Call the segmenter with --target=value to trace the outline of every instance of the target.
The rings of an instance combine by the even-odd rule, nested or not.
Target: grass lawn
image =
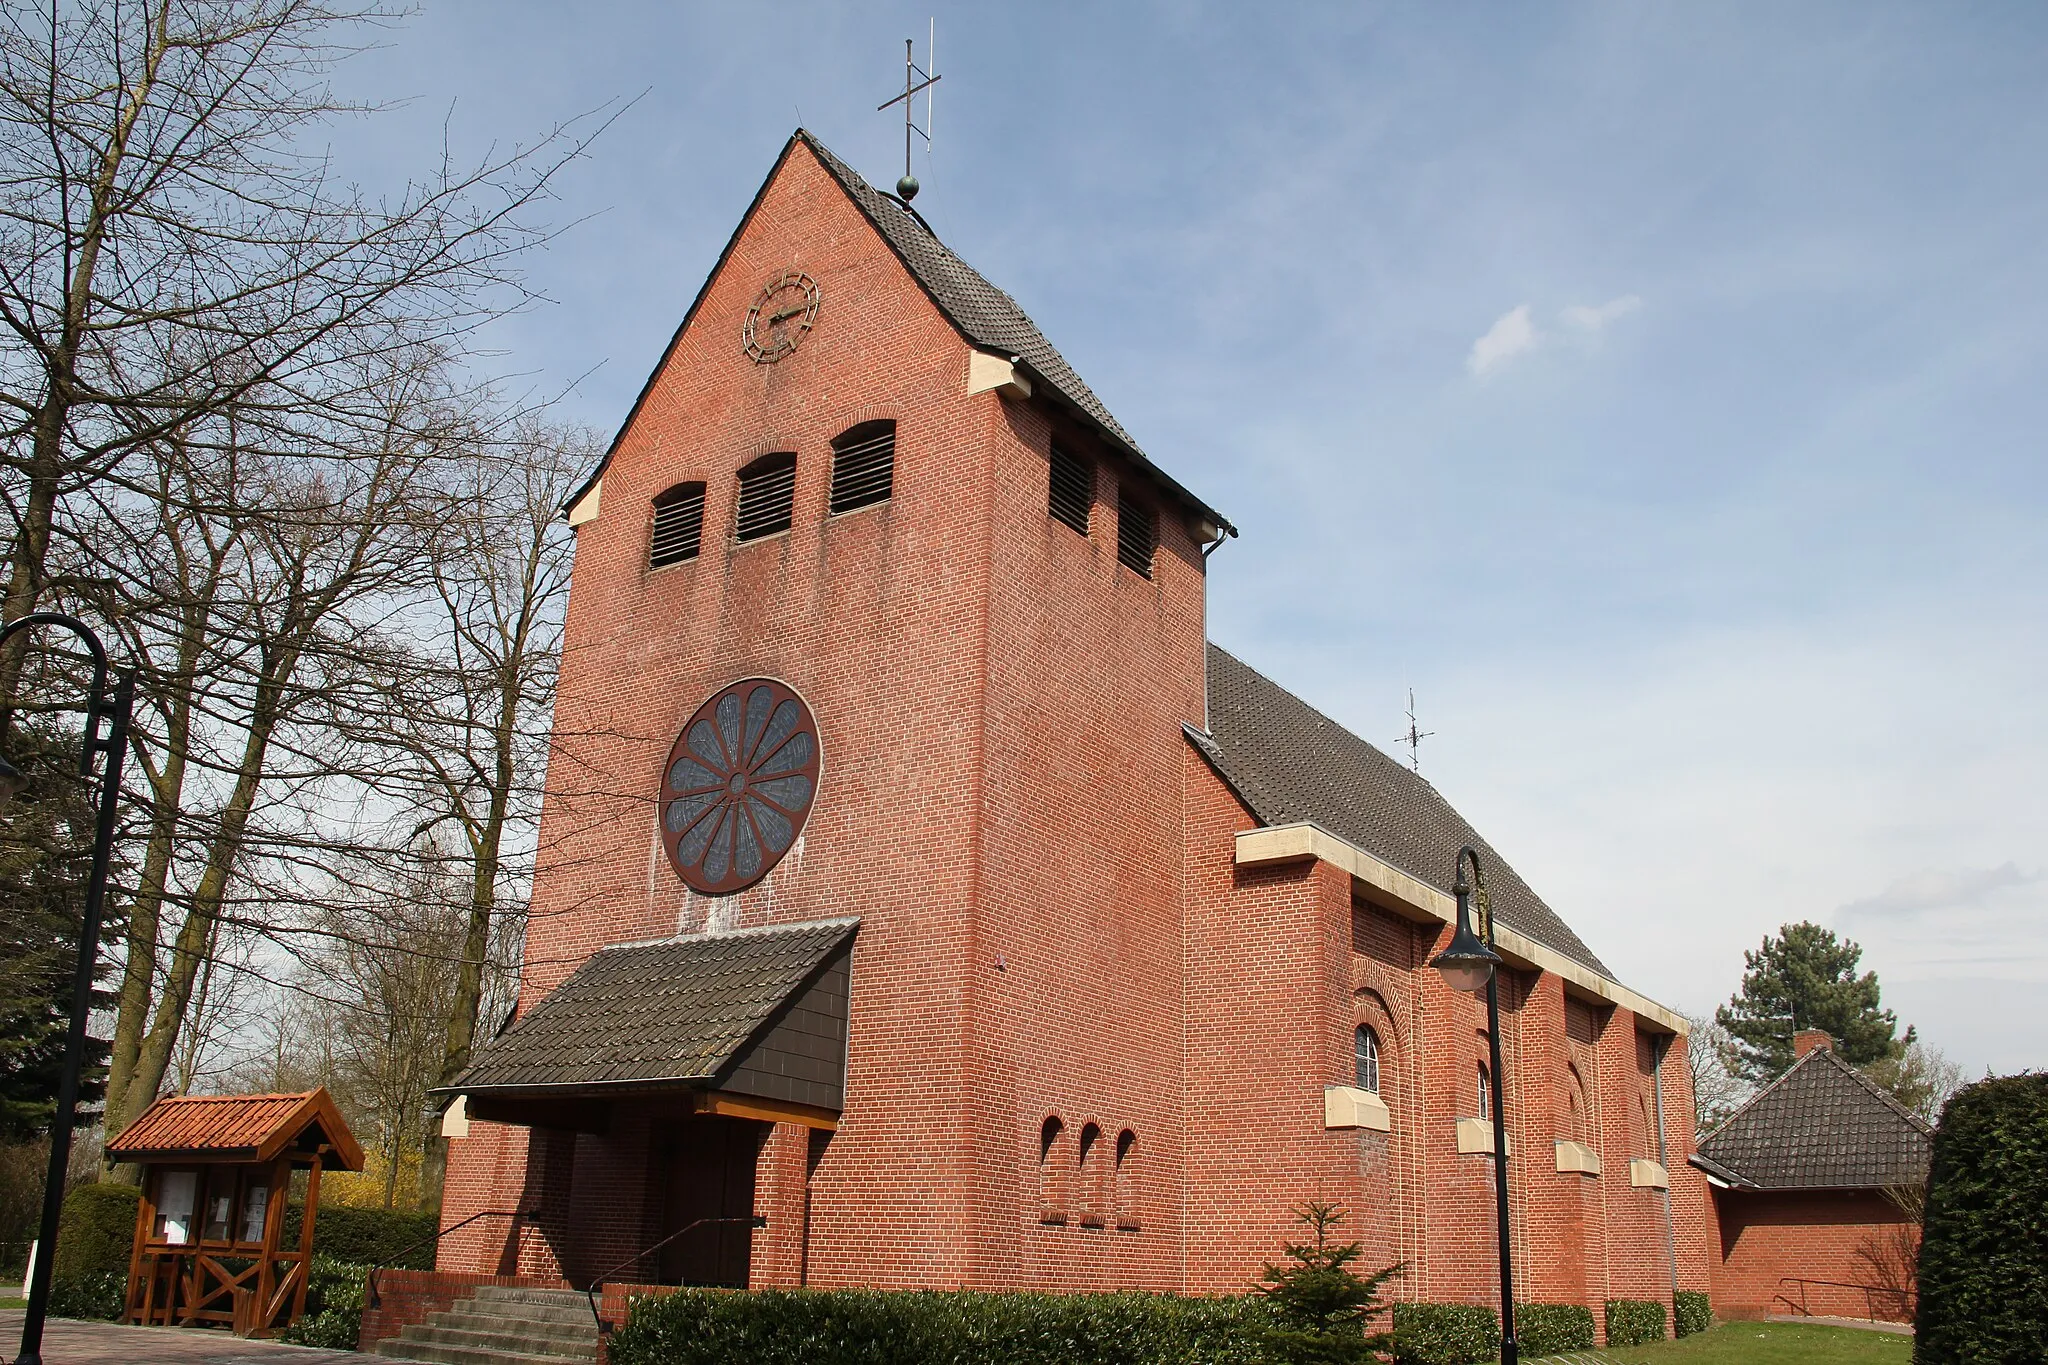
[[[1607,1365],[1907,1365],[1912,1356],[1912,1337],[1846,1328],[1790,1323],[1738,1322],[1720,1324],[1702,1334],[1652,1346],[1606,1349],[1596,1357]]]

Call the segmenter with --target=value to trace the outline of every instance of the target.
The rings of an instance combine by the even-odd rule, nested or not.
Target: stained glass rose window
[[[659,807],[662,839],[670,859],[684,882],[696,891],[717,896],[738,892],[763,877],[793,846],[815,798],[822,756],[815,721],[805,703],[787,685],[767,679],[749,679],[729,685],[704,703],[685,725],[665,764]]]

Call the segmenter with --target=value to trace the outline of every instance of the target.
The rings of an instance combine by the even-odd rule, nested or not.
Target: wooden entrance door
[[[753,1230],[745,1220],[753,1215],[758,1157],[771,1128],[766,1122],[720,1116],[699,1115],[684,1119],[658,1154],[667,1172],[662,1237],[706,1217],[743,1220],[709,1224],[684,1234],[661,1250],[659,1267],[660,1283],[745,1288],[748,1284]]]

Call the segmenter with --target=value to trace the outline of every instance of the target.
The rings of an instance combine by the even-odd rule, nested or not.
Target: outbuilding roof
[[[325,1088],[309,1092],[161,1097],[105,1148],[108,1156],[123,1162],[267,1162],[292,1149],[309,1157],[322,1146],[330,1148],[331,1158],[322,1164],[352,1171],[362,1170],[363,1154]]]
[[[809,989],[844,959],[858,920],[840,919],[603,947],[496,1039],[479,1050],[470,1066],[444,1091],[474,1095],[600,1095],[636,1090],[714,1087],[735,1069],[749,1065],[758,1040],[775,1028],[797,1033],[795,1044],[774,1049],[776,1078],[764,1078],[749,1090],[833,1108],[843,1081],[846,999],[843,972],[820,990]]]
[[[1208,648],[1208,731],[1189,730],[1190,740],[1263,824],[1314,823],[1426,885],[1445,888],[1460,847],[1469,845],[1482,856],[1491,904],[1500,922],[1610,980],[1613,974],[1567,924],[1545,903],[1427,780],[1354,734],[1213,643]]]
[[[1924,1181],[1931,1157],[1931,1128],[1826,1046],[1816,1047],[1699,1141],[1694,1164],[1734,1188],[1757,1190],[1878,1189]]]

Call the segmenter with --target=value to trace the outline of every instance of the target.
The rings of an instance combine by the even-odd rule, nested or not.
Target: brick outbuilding
[[[1452,863],[1461,844],[1480,852],[1501,948],[1514,1233],[1525,1299],[1590,1305],[1707,1287],[1715,1243],[1705,1179],[1696,1167],[1681,1017],[1630,990],[1428,783],[1205,639],[1206,576],[1230,523],[1152,461],[1011,299],[947,249],[919,216],[800,131],[786,146],[599,468],[567,509],[578,543],[518,1016],[454,1086],[445,1226],[494,1210],[443,1239],[440,1266],[467,1273],[763,1285],[1244,1290],[1276,1254],[1305,1200],[1343,1204],[1373,1263],[1406,1262],[1401,1297],[1492,1304],[1496,1292],[1490,1127],[1480,1121],[1486,1012],[1425,965],[1450,932]]]
[[[1810,1029],[1796,1035],[1796,1063],[1702,1139],[1691,1162],[1711,1180],[1720,1240],[1714,1267],[1714,1304],[1726,1316],[1813,1315],[1911,1322],[1919,1229],[1912,1213],[1931,1161],[1931,1129],[1836,1053],[1826,1033]]]

